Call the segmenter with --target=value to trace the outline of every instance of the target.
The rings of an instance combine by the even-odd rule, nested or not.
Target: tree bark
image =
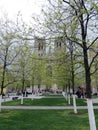
[[[84,61],[85,75],[86,89],[86,94],[87,98],[90,98],[91,100],[91,80],[90,73],[90,69],[89,65],[88,60],[87,48],[84,42],[83,44],[84,46],[83,51],[84,57]]]
[[[6,64],[7,60],[6,62],[7,58],[8,48],[6,48],[6,52],[4,60],[3,71],[2,78],[1,91],[1,95],[3,95],[3,91],[5,79],[6,66]]]
[[[94,113],[93,108],[92,99],[87,99],[88,110],[89,118],[90,126],[90,130],[96,130],[96,126]]]

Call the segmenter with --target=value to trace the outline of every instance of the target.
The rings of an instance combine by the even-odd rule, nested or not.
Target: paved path
[[[93,99],[92,100],[93,103],[98,103],[98,98],[95,98]]]
[[[21,99],[22,96],[16,96],[18,95],[14,96],[9,96],[8,98],[2,99],[2,102],[12,101],[13,99],[13,97],[18,97],[18,99]],[[28,98],[33,99],[31,98],[36,99],[40,99],[44,97],[45,96],[38,96],[34,95],[30,95],[27,97],[22,97],[24,98]]]
[[[15,109],[18,110],[16,109],[20,110],[18,109],[29,110],[66,110],[73,109],[73,106],[3,106],[0,108],[7,109]],[[77,106],[77,109],[87,109],[87,106]],[[94,106],[94,109],[98,109],[98,106]]]

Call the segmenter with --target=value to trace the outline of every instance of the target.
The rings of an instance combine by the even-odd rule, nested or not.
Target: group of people
[[[85,88],[79,86],[76,92],[77,97],[80,98],[84,98],[86,93]]]

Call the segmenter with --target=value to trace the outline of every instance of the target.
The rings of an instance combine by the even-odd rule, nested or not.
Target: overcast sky
[[[15,18],[19,10],[23,16],[23,19],[26,21],[30,20],[31,16],[31,15],[35,13],[36,14],[40,14],[41,9],[41,5],[45,3],[46,0],[0,0],[0,11],[2,14],[1,13],[0,15],[4,14],[4,12],[7,13],[9,18]]]

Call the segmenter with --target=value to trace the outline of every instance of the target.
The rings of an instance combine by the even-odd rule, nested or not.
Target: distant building
[[[45,38],[35,37],[34,45],[34,49],[35,53],[42,57],[44,57],[46,54],[46,43]]]
[[[63,51],[67,50],[66,49],[66,42],[64,38],[65,37],[56,37],[54,43],[54,50],[57,52],[62,50]]]

